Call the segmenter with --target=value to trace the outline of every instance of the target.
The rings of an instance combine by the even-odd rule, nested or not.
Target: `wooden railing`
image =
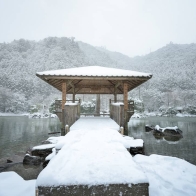
[[[125,124],[129,121],[130,117],[134,114],[134,101],[130,100],[128,102],[128,109],[125,114],[124,106],[123,101],[124,100],[118,100],[115,104],[114,100],[110,100],[110,116],[115,122],[121,126],[125,127]]]

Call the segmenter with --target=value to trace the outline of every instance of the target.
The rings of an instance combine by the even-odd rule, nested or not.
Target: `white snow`
[[[119,105],[124,105],[124,103],[122,102],[118,102],[116,103],[112,103],[112,105],[121,106]]]
[[[155,128],[155,130],[163,132],[167,129],[176,131],[177,132],[178,127],[176,126],[172,127],[168,127],[162,128],[158,125],[156,125]]]
[[[131,117],[132,118],[141,118],[141,115],[139,114],[134,113]]]
[[[57,115],[55,114],[51,114],[50,117],[53,118],[57,118]]]
[[[51,160],[53,157],[54,159],[54,157],[56,154],[56,149],[54,147],[52,150],[52,153],[48,155],[45,159],[46,160]]]
[[[63,136],[59,136],[57,137],[50,137],[45,141],[49,141],[51,144],[55,144],[59,141],[65,137]]]
[[[181,159],[173,157],[157,155],[146,156],[142,155],[137,155],[132,159],[141,166],[141,168],[145,173],[146,174],[150,184],[149,189],[149,195],[152,196],[195,196],[196,194],[196,188],[195,184],[196,180],[196,166],[189,163]]]
[[[65,69],[58,70],[54,70],[41,72],[37,72],[38,75],[47,75],[66,76],[96,76],[105,77],[109,76],[120,77],[151,77],[152,75],[153,74],[133,71],[120,69],[112,68],[97,66],[87,66],[85,67],[81,67]]]
[[[31,149],[34,150],[41,150],[45,149],[54,148],[55,146],[55,144],[44,144],[42,145],[36,146]]]
[[[65,105],[78,105],[78,103],[74,103],[69,102],[65,103]]]
[[[126,183],[130,184],[134,184],[148,182],[145,175],[134,162],[130,153],[126,150],[125,145],[134,139],[127,140],[118,132],[119,126],[114,121],[109,118],[102,118],[81,118],[72,126],[69,133],[61,140],[55,146],[56,149],[61,149],[55,157],[51,160],[46,168],[39,174],[37,181],[37,186],[49,186],[72,185],[87,185],[110,184]]]
[[[30,180],[26,181],[16,173],[12,171],[8,172],[4,172],[0,173],[0,196],[35,196],[35,184],[36,180]]]
[[[155,130],[159,131],[161,129],[159,125],[156,125],[155,128]]]
[[[145,172],[145,174],[149,182],[149,196],[195,196],[196,190],[195,181],[196,183],[196,166],[189,163],[181,159],[174,157],[165,156],[157,155],[146,156],[142,155],[136,155],[132,160],[137,164],[141,171]],[[14,172],[4,172],[0,174],[0,196],[35,196],[35,180],[31,180],[27,181],[24,180],[18,175]],[[98,159],[97,164],[100,163]],[[114,173],[117,171],[113,171]],[[83,164],[80,165],[83,166]]]

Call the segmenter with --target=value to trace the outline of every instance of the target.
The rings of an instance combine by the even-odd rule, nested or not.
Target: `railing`
[[[117,100],[117,102],[113,101],[115,100],[110,100],[110,116],[115,122],[121,126],[123,126],[124,127],[127,122],[128,122],[130,118],[134,113],[134,102],[133,100],[129,100],[128,103],[128,109],[125,113],[123,100]]]
[[[55,112],[62,112],[62,100],[55,100]],[[66,100],[66,103],[71,103],[69,102],[73,103],[73,100]],[[75,103],[80,103],[80,100],[75,100]]]
[[[58,117],[61,122],[62,122],[63,115],[62,114],[62,100],[55,100],[55,113]],[[73,103],[73,100],[66,100],[66,103],[71,103],[69,102]],[[78,106],[77,115],[78,116],[80,112],[80,108]],[[80,103],[80,100],[75,100],[76,103]]]

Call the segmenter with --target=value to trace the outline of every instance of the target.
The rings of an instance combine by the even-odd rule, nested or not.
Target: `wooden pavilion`
[[[119,69],[96,66],[89,66],[85,67],[81,67],[65,69],[40,72],[37,72],[36,75],[43,80],[57,89],[62,92],[62,103],[61,101],[62,117],[61,115],[63,127],[65,127],[65,114],[66,94],[73,94],[73,102],[75,102],[75,94],[114,94],[114,102],[117,102],[117,94],[123,94],[123,112],[118,110],[123,116],[120,122],[118,122],[120,126],[124,126],[126,129],[125,125],[129,119],[131,115],[128,115],[129,109],[128,96],[128,92],[150,79],[152,76],[152,74]],[[111,117],[116,121],[117,121],[115,117]],[[71,126],[71,124],[68,125]]]

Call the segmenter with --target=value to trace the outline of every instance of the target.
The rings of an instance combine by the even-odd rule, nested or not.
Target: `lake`
[[[196,165],[196,155],[195,151],[196,147],[196,118],[186,117],[182,118],[178,117],[148,117],[150,118],[138,119],[131,119],[129,122],[129,135],[134,137],[135,138],[144,140],[145,153],[146,155],[155,154],[172,156],[184,159],[189,162],[195,165]],[[164,139],[157,139],[153,136],[152,132],[145,132],[145,125],[158,125],[161,127],[171,127],[178,126],[179,129],[183,131],[183,138],[178,141],[169,141],[163,138]]]
[[[196,155],[195,151],[196,147],[196,118],[184,118],[150,117],[143,119],[131,119],[129,123],[129,135],[135,138],[140,138],[144,140],[145,146],[145,152],[147,155],[154,154],[166,155],[178,157],[186,160],[191,163],[196,165]],[[10,157],[15,154],[22,155],[29,149],[36,145],[40,144],[44,140],[53,135],[48,135],[48,133],[60,131],[60,123],[57,118],[35,119],[31,119],[27,117],[0,117],[0,159],[4,157]],[[178,141],[168,141],[164,139],[160,140],[155,139],[151,132],[145,132],[145,124],[152,125],[159,125],[162,127],[174,126],[178,126],[183,132],[183,138]]]
[[[58,119],[56,118],[46,118],[34,119],[26,117],[20,117],[0,117],[0,158],[5,157],[10,157],[15,154],[19,155],[23,154],[29,149],[36,145],[40,145],[42,141],[53,135],[48,135],[48,133],[60,131],[60,123]]]

